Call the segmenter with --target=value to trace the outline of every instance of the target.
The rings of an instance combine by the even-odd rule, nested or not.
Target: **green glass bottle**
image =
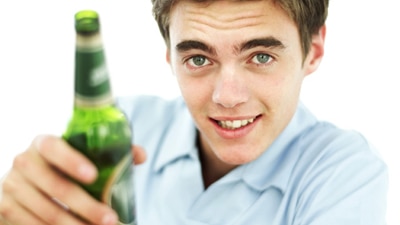
[[[110,205],[119,215],[120,224],[127,225],[132,225],[136,224],[134,201],[133,172],[131,148],[132,132],[126,117],[114,104],[107,67],[100,29],[99,14],[94,10],[83,10],[75,14],[76,45],[75,62],[75,91],[73,115],[63,136],[68,143],[89,158],[96,166],[99,172],[99,176],[93,184],[87,185],[82,184],[83,188],[97,199]]]

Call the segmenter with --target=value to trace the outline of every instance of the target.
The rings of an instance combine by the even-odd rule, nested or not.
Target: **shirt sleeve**
[[[388,183],[388,178],[387,167],[380,157],[374,153],[371,146],[359,135],[348,135],[328,144],[323,154],[316,156],[314,161],[309,167],[299,184],[299,191],[296,208],[296,214],[293,224],[300,225],[382,225],[386,224],[386,199]]]

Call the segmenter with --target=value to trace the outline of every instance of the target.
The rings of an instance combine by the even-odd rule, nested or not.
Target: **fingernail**
[[[102,224],[105,225],[113,225],[117,224],[117,220],[118,220],[117,216],[113,213],[109,213],[105,215],[102,220]]]
[[[37,136],[34,140],[34,145],[37,151],[38,149],[38,152],[41,148],[42,143],[44,138],[45,138],[45,135],[41,135]]]
[[[80,166],[79,167],[78,171],[79,173],[83,178],[90,179],[90,180],[95,178],[97,176],[97,172],[93,167],[89,165],[84,164]]]

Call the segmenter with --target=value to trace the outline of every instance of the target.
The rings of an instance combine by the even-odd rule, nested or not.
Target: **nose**
[[[213,92],[212,98],[213,102],[214,102],[226,108],[233,108],[236,106],[246,102],[249,100],[249,92],[246,81],[244,76],[241,76],[239,71],[233,67],[223,69],[217,77]]]

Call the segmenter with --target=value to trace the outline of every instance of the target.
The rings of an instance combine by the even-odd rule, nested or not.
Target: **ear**
[[[320,63],[321,62],[324,55],[324,47],[326,31],[326,25],[323,25],[320,29],[318,33],[313,35],[311,43],[310,50],[304,62],[305,75],[308,75],[312,73],[319,67]]]
[[[166,61],[171,67],[171,63],[170,52],[169,48],[167,48],[166,53]]]
[[[171,70],[172,74],[175,74],[174,68],[172,62],[171,56],[171,52],[169,48],[168,47],[165,54],[166,59],[165,57],[167,63],[168,63]]]

